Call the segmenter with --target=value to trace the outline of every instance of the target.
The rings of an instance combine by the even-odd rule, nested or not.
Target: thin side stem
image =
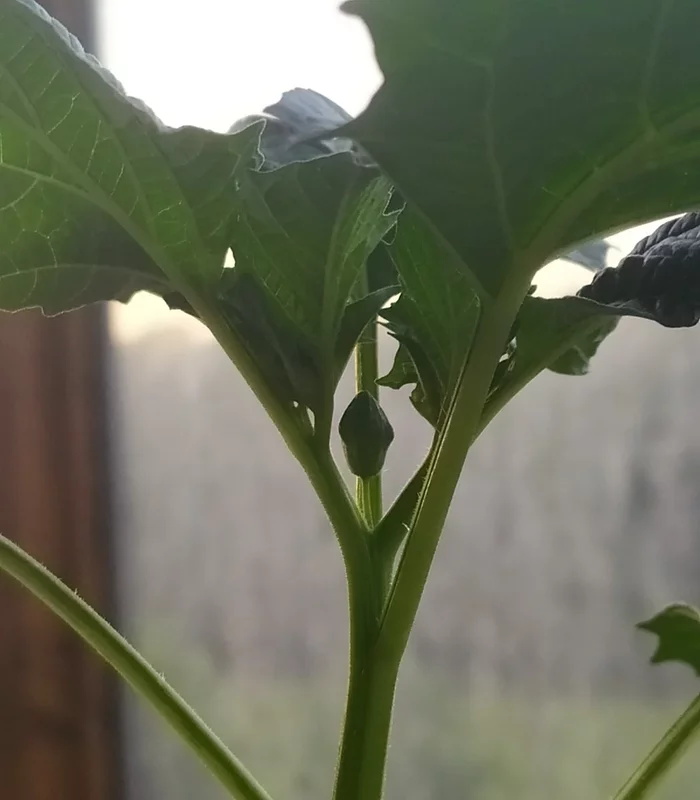
[[[374,533],[374,543],[379,555],[380,561],[393,571],[394,562],[401,546],[405,540],[410,530],[411,519],[417,505],[419,497],[427,476],[431,461],[432,446],[424,461],[401,491],[392,505],[384,516]]]
[[[519,279],[505,285],[502,291],[483,312],[472,348],[463,370],[444,429],[438,440],[425,484],[392,588],[383,621],[378,646],[390,660],[399,660],[403,655],[447,515],[467,454],[476,435],[484,405],[493,375],[515,317],[530,284]]]
[[[377,322],[373,319],[362,334],[355,348],[355,376],[356,392],[366,391],[379,402],[379,387],[377,383],[379,376],[378,355]],[[356,478],[356,496],[358,506],[369,528],[374,529],[381,519],[383,512],[382,489],[382,481],[381,474],[367,478]]]
[[[0,568],[30,591],[68,625],[110,665],[120,676],[156,710],[217,778],[230,796],[242,800],[270,800],[269,796],[226,747],[185,702],[127,641],[88,605],[48,570],[11,541],[0,535]]]
[[[614,795],[614,800],[642,800],[650,795],[671,767],[678,759],[700,729],[700,693],[668,730],[659,742],[621,789]]]
[[[381,571],[369,546],[371,539],[330,455],[319,455],[319,474],[311,479],[326,509],[340,541],[347,575],[350,628],[350,662],[346,710],[337,766],[334,800],[370,800],[382,794],[366,795],[361,787],[365,770],[383,777],[396,673],[382,668],[374,658],[374,648],[378,634],[381,606]]]

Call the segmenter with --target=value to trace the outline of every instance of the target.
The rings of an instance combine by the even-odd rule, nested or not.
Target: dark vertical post
[[[112,609],[106,395],[105,387],[107,346],[104,309],[95,307],[48,320],[37,313],[0,314],[0,529],[48,566],[109,617]],[[29,595],[0,575],[0,799],[19,800],[121,800],[121,752],[118,697],[115,679],[76,636]],[[43,5],[81,39],[88,50],[94,49],[92,0],[43,0]]]

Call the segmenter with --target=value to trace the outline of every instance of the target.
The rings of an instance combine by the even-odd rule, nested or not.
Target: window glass
[[[647,662],[654,643],[632,627],[669,601],[700,601],[700,428],[696,423],[700,381],[696,331],[664,331],[641,321],[624,321],[603,348],[585,379],[545,374],[520,396],[474,447],[443,539],[401,676],[387,786],[388,800],[507,800],[581,800],[610,795],[692,695],[692,680],[680,667],[651,668]],[[152,298],[141,296],[111,311],[120,592],[123,627],[132,639],[276,796],[294,800],[326,800],[330,795],[346,677],[346,603],[340,555],[305,478],[240,377],[198,324]],[[130,93],[147,101],[165,122],[226,130],[235,119],[257,111],[294,86],[315,88],[356,114],[381,82],[366,31],[327,0],[174,3],[163,0],[101,0],[101,54]],[[129,697],[126,728],[130,800],[219,800],[223,793],[150,713]],[[426,448],[430,433],[401,393],[385,393],[386,406],[397,432],[387,472],[388,494],[396,492]],[[558,262],[538,277],[541,292],[568,292],[587,279],[584,270]],[[685,800],[696,791],[700,768],[689,760],[659,795],[667,800]],[[623,251],[639,234],[614,238]],[[390,343],[383,341],[383,362],[390,363]]]

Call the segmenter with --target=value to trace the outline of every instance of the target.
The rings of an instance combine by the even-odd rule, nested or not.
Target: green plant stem
[[[430,466],[432,447],[425,460],[404,487],[375,530],[374,541],[380,563],[387,566],[392,572],[396,556],[410,530],[411,519],[415,509]]]
[[[372,320],[361,336],[355,348],[355,374],[356,392],[366,391],[379,401],[379,388],[377,381],[379,377],[377,327],[376,320]],[[381,520],[383,511],[382,502],[382,483],[381,474],[367,478],[356,478],[356,496],[359,509],[370,529],[374,529]]]
[[[206,725],[153,668],[103,619],[88,605],[48,570],[8,539],[0,535],[0,568],[30,591],[76,632],[137,692],[153,706],[217,778],[230,795],[241,800],[269,800],[269,796]]]
[[[657,787],[658,783],[680,756],[700,729],[700,693],[673,724],[631,777],[614,797],[614,800],[641,800],[647,797]]]
[[[382,620],[375,635],[351,625],[351,666],[346,721],[333,800],[382,800],[386,758],[398,671],[441,531],[470,445],[474,437],[493,374],[515,316],[530,283],[520,281],[506,288],[484,313],[471,354],[465,366],[445,430],[438,440],[420,496],[418,507]],[[362,596],[354,598],[351,592],[351,621],[355,613],[362,615]],[[380,556],[375,569],[387,569]]]
[[[199,313],[233,363],[237,366],[277,427],[292,453],[302,466],[322,504],[339,542],[347,577],[350,626],[350,664],[345,718],[339,753],[335,797],[356,800],[364,796],[355,792],[357,764],[373,764],[375,732],[371,721],[376,717],[390,719],[395,679],[372,667],[370,672],[371,654],[378,633],[381,604],[381,573],[372,556],[368,526],[353,501],[330,453],[327,441],[304,431],[274,397],[228,324],[214,311],[204,306]],[[380,770],[382,774],[387,741],[380,749],[382,762]],[[372,712],[374,705],[380,706],[382,711]],[[385,711],[383,706],[388,700],[389,708]],[[387,685],[391,687],[391,693],[384,689]]]
[[[392,662],[400,660],[404,652],[439,540],[467,454],[475,437],[492,378],[514,320],[529,287],[529,280],[523,280],[516,270],[517,279],[507,282],[497,297],[484,308],[470,354],[466,362],[443,430],[438,439],[427,477],[387,604],[378,643],[378,650]]]
[[[383,774],[396,673],[385,669],[374,657],[374,649],[379,629],[382,578],[381,567],[373,558],[370,535],[349,495],[330,453],[318,455],[318,475],[311,479],[324,505],[341,544],[347,577],[350,625],[350,661],[346,710],[339,752],[334,795],[334,800],[359,800],[368,796],[361,791],[359,782],[366,769]]]
[[[385,769],[398,668],[398,662],[388,662],[377,657],[375,645],[378,623],[369,637],[370,631],[362,631],[351,623],[351,650],[350,673],[344,728],[333,796],[334,800],[378,800],[382,797]]]

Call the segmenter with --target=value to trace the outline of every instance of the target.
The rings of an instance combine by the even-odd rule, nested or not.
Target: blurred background
[[[154,663],[276,796],[288,800],[326,800],[330,795],[346,680],[347,622],[342,565],[335,541],[304,477],[250,393],[202,326],[151,297],[138,295],[128,306],[92,309],[52,321],[26,314],[0,317],[0,365],[8,376],[0,392],[0,526],[98,605]],[[623,320],[582,379],[544,374],[522,393],[479,440],[469,460],[437,557],[400,679],[387,785],[387,800],[579,800],[610,796],[697,690],[688,669],[648,665],[654,642],[633,626],[671,601],[700,602],[700,429],[696,423],[700,378],[698,330],[665,330],[640,320]],[[339,13],[336,0],[179,0],[60,0],[46,3],[122,81],[129,93],[142,98],[170,125],[193,124],[223,130],[296,86],[315,88],[356,114],[381,82],[364,27]],[[165,728],[34,602],[0,579],[0,797],[15,800],[223,800],[222,792]],[[402,392],[384,391],[383,401],[398,435],[388,457],[387,494],[393,497],[425,454],[431,433]],[[536,279],[542,294],[567,294],[591,278],[584,268],[559,260]],[[663,800],[685,800],[698,794],[700,752],[691,752],[658,796]],[[612,262],[645,232],[638,230],[612,237]],[[394,346],[382,340],[382,361],[389,365]]]

